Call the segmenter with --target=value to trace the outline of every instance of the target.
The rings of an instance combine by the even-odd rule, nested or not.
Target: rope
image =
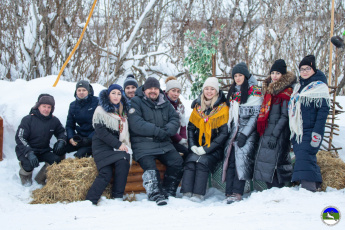
[[[87,20],[80,37],[77,43],[62,67],[54,84],[53,87],[56,87],[57,84],[60,78],[60,77],[68,63],[71,58],[75,52],[79,45],[82,40],[83,37],[89,22],[93,13],[93,11],[97,2],[97,0],[94,0],[94,2],[92,8],[90,12]]]

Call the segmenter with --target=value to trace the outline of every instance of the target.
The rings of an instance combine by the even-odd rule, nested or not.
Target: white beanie
[[[181,90],[182,92],[182,87],[180,83],[180,82],[177,81],[175,77],[171,76],[172,77],[168,77],[165,82],[166,82],[166,87],[165,92],[167,92],[172,89],[175,88],[177,88]]]
[[[204,88],[209,86],[214,88],[214,90],[215,88],[218,94],[219,92],[219,83],[217,78],[215,77],[208,77],[203,85],[202,90],[204,90]]]

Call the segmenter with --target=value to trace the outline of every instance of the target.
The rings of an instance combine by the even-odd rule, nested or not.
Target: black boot
[[[170,197],[168,196],[176,197],[176,191],[180,183],[183,173],[183,168],[172,167],[168,167],[165,173],[163,183],[163,191],[166,198]]]
[[[143,180],[143,185],[146,190],[147,195],[149,200],[151,201],[155,201],[157,205],[166,205],[167,203],[167,201],[161,191],[161,189],[159,185],[159,171],[155,170],[146,170],[143,174],[142,176]]]

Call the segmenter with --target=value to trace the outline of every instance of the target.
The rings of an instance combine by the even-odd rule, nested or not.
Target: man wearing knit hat
[[[60,156],[64,156],[65,152],[66,139],[65,130],[58,118],[52,115],[55,105],[55,100],[50,94],[41,94],[38,99],[34,107],[31,108],[30,114],[24,117],[21,122],[16,133],[15,139],[17,144],[15,149],[17,157],[20,162],[20,168],[19,175],[23,185],[27,184],[32,185],[32,173],[33,169],[39,166],[39,162],[45,162],[49,164],[58,163],[61,161]],[[46,164],[41,169],[35,178],[38,183],[44,184],[46,179],[45,174]],[[55,143],[53,151],[50,147],[50,140],[53,134],[59,140]]]
[[[170,141],[170,137],[176,134],[179,126],[179,117],[175,110],[166,97],[160,87],[159,81],[153,77],[149,77],[145,82],[143,86],[139,87],[136,92],[136,96],[131,101],[132,107],[129,111],[129,126],[134,160],[136,160],[144,170],[143,179],[143,183],[149,200],[154,201],[159,205],[163,205],[167,204],[167,196],[176,196],[176,190],[180,182],[182,175],[182,168],[183,160]],[[156,158],[167,167],[162,185],[161,185],[159,172],[156,166]]]
[[[127,99],[131,100],[135,95],[135,92],[138,87],[138,83],[134,76],[132,74],[128,74],[124,82],[123,89],[124,87],[125,94],[127,98]]]

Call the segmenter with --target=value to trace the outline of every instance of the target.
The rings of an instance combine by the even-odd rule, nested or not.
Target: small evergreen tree
[[[195,42],[195,46],[190,46],[188,51],[187,56],[184,60],[184,66],[188,67],[190,72],[195,75],[195,79],[192,85],[191,91],[192,93],[190,98],[196,98],[201,90],[202,86],[207,78],[212,76],[212,55],[216,55],[216,48],[219,42],[219,38],[218,36],[221,31],[217,30],[211,36],[211,41],[208,41],[206,37],[204,32],[201,32],[199,38],[194,36],[195,32],[188,30],[185,34],[186,38],[191,40]],[[225,25],[222,25],[221,28],[222,30]]]

